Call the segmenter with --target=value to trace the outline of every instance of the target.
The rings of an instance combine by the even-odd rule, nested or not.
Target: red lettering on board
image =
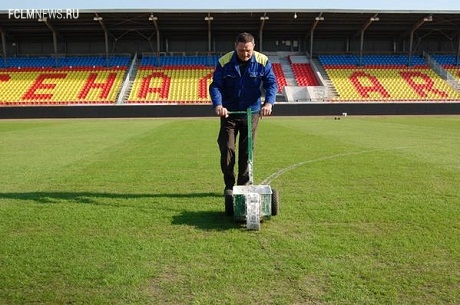
[[[419,71],[401,71],[400,74],[404,79],[420,96],[425,98],[428,97],[428,93],[431,92],[439,96],[444,97],[448,97],[448,94],[445,92],[435,88],[433,88],[434,84],[435,84],[432,78],[428,75]],[[417,80],[422,80],[422,83],[415,81]]]
[[[387,98],[391,96],[379,81],[377,77],[367,73],[363,71],[356,71],[351,74],[349,78],[354,86],[361,96],[365,98],[370,98],[369,94],[372,92],[376,92]],[[372,85],[364,85],[361,79],[363,78],[369,81]]]
[[[159,93],[160,98],[168,98],[171,79],[169,76],[162,72],[154,72],[142,78],[142,81],[140,89],[138,93],[138,98],[145,99],[149,93]],[[151,80],[155,78],[159,78],[162,79],[162,85],[159,87],[150,87]]]
[[[49,83],[44,81],[51,79],[62,79],[66,78],[67,74],[65,73],[48,73],[44,74],[40,74],[32,85],[22,97],[25,100],[50,100],[54,94],[50,93],[40,93],[36,91],[43,90],[52,90],[57,86],[57,82],[53,83]]]
[[[104,99],[102,98],[107,98],[115,82],[117,75],[116,73],[109,73],[106,78],[105,82],[96,82],[96,81],[98,74],[96,73],[90,73],[90,74],[83,88],[77,97],[84,100],[92,89],[97,89],[101,90],[99,96],[99,98]]]
[[[0,74],[0,82],[7,82],[11,79],[10,78],[9,74]]]
[[[210,72],[199,80],[199,89],[198,94],[199,98],[207,98],[208,96],[208,80],[212,79],[213,73],[214,72]]]

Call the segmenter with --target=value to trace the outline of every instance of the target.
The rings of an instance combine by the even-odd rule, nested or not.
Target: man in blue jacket
[[[248,123],[246,114],[229,114],[233,111],[245,111],[250,107],[252,114],[252,132],[254,144],[259,117],[271,115],[278,87],[272,66],[267,56],[254,50],[255,42],[253,35],[249,33],[241,33],[236,36],[235,50],[227,53],[220,58],[214,72],[212,82],[209,88],[210,95],[216,115],[220,117],[220,129],[217,141],[219,146],[221,156],[220,161],[225,187],[224,194],[232,190],[234,185],[245,185],[249,183],[248,155]],[[238,175],[235,179],[234,169],[236,156],[235,155],[236,139],[239,133],[238,150]],[[263,104],[261,99],[262,93],[261,88],[265,89],[265,98]]]

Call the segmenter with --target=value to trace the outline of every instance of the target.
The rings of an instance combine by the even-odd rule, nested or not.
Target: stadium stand
[[[80,12],[77,19],[50,18],[37,22],[37,18],[21,18],[1,13],[0,100],[1,111],[20,116],[26,105],[91,104],[78,110],[87,109],[89,115],[103,111],[118,116],[130,109],[136,114],[144,115],[147,108],[173,113],[171,104],[199,104],[177,108],[201,109],[209,103],[208,88],[218,57],[232,49],[234,36],[240,30],[248,31],[256,35],[256,49],[267,55],[272,61],[279,89],[277,96],[277,113],[342,113],[346,107],[348,113],[394,113],[398,112],[429,113],[428,107],[438,113],[457,113],[460,99],[459,42],[458,30],[460,23],[458,11],[436,11],[428,13],[415,6],[413,11],[402,11],[391,9],[379,11],[364,11],[357,9],[343,11],[333,7],[325,11],[316,9],[299,11],[293,14],[282,9],[268,12],[261,8],[254,11],[238,10],[230,12],[217,10],[186,12],[181,8],[153,13],[149,10],[137,10],[117,11],[98,9]],[[44,117],[48,107],[32,107],[31,112]],[[95,111],[97,105],[132,104],[127,107],[103,107]],[[159,107],[136,107],[137,103],[160,104]],[[51,114],[60,107],[51,107]],[[440,106],[442,102],[455,105]],[[65,116],[72,111],[62,110]]]
[[[102,56],[55,57],[24,57],[10,58],[0,63],[0,105],[90,104],[100,104],[115,103],[131,60],[129,56],[115,56],[108,59]],[[460,99],[460,94],[430,68],[422,57],[414,56],[409,66],[407,55],[365,55],[360,59],[358,55],[319,55],[318,60],[337,93],[336,101],[447,101]],[[144,103],[184,103],[205,104],[210,103],[208,88],[219,56],[155,56],[142,56],[139,62],[132,85],[124,102],[129,104]],[[306,56],[287,56],[298,86],[319,86],[314,70]],[[455,55],[439,55],[432,57],[448,72],[460,82],[460,69]],[[287,84],[286,78],[278,57],[271,56],[272,62],[279,88],[279,95]]]
[[[34,105],[63,104],[95,104],[114,103],[121,86],[126,70],[130,60],[129,56],[119,56],[108,59],[104,57],[92,56],[80,56],[76,57],[60,58],[42,57],[10,58],[3,62],[0,71],[0,105],[25,105],[30,104]]]
[[[289,56],[289,61],[295,77],[296,81],[299,86],[318,86],[319,84],[317,79],[307,57],[303,56]]]
[[[8,58],[4,61],[0,61],[0,69],[13,68],[41,68],[74,67],[105,67],[128,66],[130,60],[129,56],[115,56],[107,59],[107,58],[99,56],[78,56],[74,57],[63,57],[59,58],[45,57],[18,57]]]
[[[141,60],[128,98],[126,102],[131,104],[136,103],[210,103],[208,88],[212,78],[214,67],[218,59],[217,55],[212,57],[204,56],[144,56]]]
[[[278,87],[278,94],[280,94],[283,92],[283,88],[288,84],[287,81],[283,67],[282,63],[280,61],[280,56],[271,55],[269,56],[268,56],[270,61],[272,64],[273,69],[276,79]]]
[[[310,65],[309,64],[293,63],[291,65],[297,82],[299,86],[318,86],[318,82]]]
[[[433,71],[421,57],[413,57],[410,66],[407,55],[365,55],[361,59],[356,55],[321,55],[319,59],[339,95],[338,100],[347,101],[432,101],[439,101],[458,100],[460,96],[449,84]]]
[[[432,58],[446,71],[454,78],[459,82],[460,82],[460,58],[455,55],[452,55],[445,54],[441,55],[433,55]]]
[[[219,56],[142,56],[136,77],[133,83],[131,91],[126,102],[131,104],[138,103],[210,103],[208,88],[212,80],[212,76],[215,66],[218,62]],[[275,58],[273,64],[274,71],[278,85],[278,93],[281,93],[284,87],[287,84],[281,64]]]
[[[287,84],[286,78],[284,74],[284,72],[280,63],[274,63],[272,64],[274,73],[277,81],[278,87],[278,93],[280,93],[284,90],[283,89]]]

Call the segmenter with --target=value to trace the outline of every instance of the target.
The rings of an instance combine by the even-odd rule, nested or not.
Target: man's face
[[[254,47],[254,43],[250,42],[246,43],[242,42],[240,42],[236,44],[236,50],[238,57],[241,61],[248,61],[251,57],[253,53]]]

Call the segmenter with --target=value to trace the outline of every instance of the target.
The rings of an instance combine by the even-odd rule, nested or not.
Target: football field
[[[0,120],[0,304],[362,304],[460,304],[460,116],[418,116],[322,117],[273,117],[260,120],[254,159],[254,184],[267,183],[278,190],[280,197],[280,214],[262,223],[261,231],[249,231],[224,213],[223,185],[217,144],[218,118],[168,119],[108,119]]]

